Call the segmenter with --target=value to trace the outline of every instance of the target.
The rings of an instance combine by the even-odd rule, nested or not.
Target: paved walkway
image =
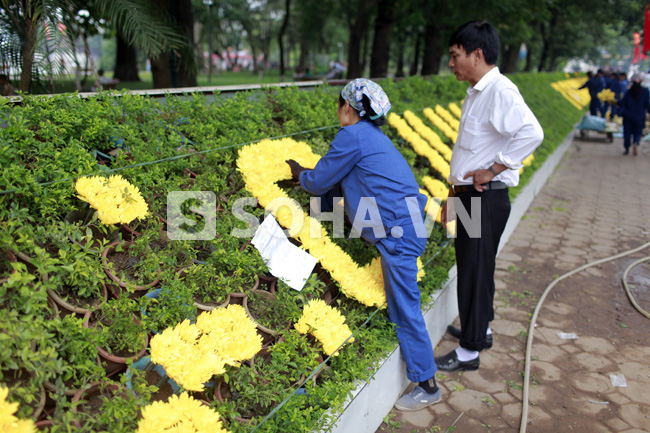
[[[494,348],[481,353],[481,368],[474,372],[437,374],[443,395],[443,402],[417,412],[391,412],[377,432],[519,432],[525,349],[530,316],[541,293],[553,279],[586,263],[616,254],[650,241],[650,146],[644,145],[639,156],[623,156],[621,139],[608,145],[594,136],[594,141],[575,141],[548,182],[529,208],[497,260],[495,308],[496,317],[491,326],[495,334]],[[650,255],[649,248],[640,253],[594,267],[568,278],[556,286],[546,300],[538,318],[534,342],[528,432],[650,433],[650,321],[634,310],[627,298],[620,282],[624,269],[636,259]],[[645,264],[631,273],[628,280],[636,285],[637,300],[646,310],[650,310],[650,265]],[[446,335],[435,350],[437,356],[456,348],[458,343]],[[609,374],[624,374],[628,387],[613,387]],[[579,338],[571,340],[558,338],[557,332],[576,333]]]

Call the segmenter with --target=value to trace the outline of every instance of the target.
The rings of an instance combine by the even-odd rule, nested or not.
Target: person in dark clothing
[[[646,114],[650,112],[650,91],[641,85],[642,78],[642,74],[635,74],[632,78],[632,84],[629,90],[625,94],[620,104],[620,109],[623,120],[624,149],[624,155],[628,155],[631,143],[633,147],[633,155],[637,155],[637,150],[645,123]]]
[[[602,106],[600,101],[597,96],[605,87],[605,83],[603,77],[603,71],[599,69],[595,76],[589,72],[587,73],[588,81],[582,86],[579,89],[587,88],[589,92],[591,101],[590,102],[590,114],[594,116],[598,116],[602,111]]]
[[[620,103],[628,89],[629,84],[626,73],[622,72],[618,74],[618,91],[615,96],[616,96],[617,103],[615,115],[621,116],[621,110]]]

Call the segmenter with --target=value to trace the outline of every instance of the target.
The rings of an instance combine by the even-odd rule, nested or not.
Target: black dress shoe
[[[440,357],[436,357],[435,360],[436,365],[439,370],[452,372],[455,371],[469,371],[478,370],[480,363],[480,358],[478,357],[472,360],[463,362],[464,361],[459,361],[455,349],[446,355]]]
[[[461,335],[461,330],[453,325],[449,325],[447,328],[447,333],[448,333],[453,337],[457,339],[460,339]],[[492,334],[487,334],[486,337],[486,345],[485,349],[489,349],[492,347],[493,343],[493,338]]]

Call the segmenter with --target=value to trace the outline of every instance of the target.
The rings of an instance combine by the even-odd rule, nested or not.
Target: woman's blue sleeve
[[[305,171],[300,176],[300,181],[303,188],[307,191],[315,195],[322,195],[329,191],[340,182],[344,177],[348,175],[361,158],[361,151],[359,145],[359,141],[356,135],[344,128],[341,128],[330,146],[329,150],[325,156],[321,158],[314,169]]]

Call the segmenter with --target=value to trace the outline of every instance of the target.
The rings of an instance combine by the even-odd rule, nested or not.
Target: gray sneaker
[[[440,401],[441,399],[441,392],[439,388],[434,394],[427,393],[423,388],[418,385],[409,393],[402,396],[395,404],[395,409],[403,411],[417,411]]]

